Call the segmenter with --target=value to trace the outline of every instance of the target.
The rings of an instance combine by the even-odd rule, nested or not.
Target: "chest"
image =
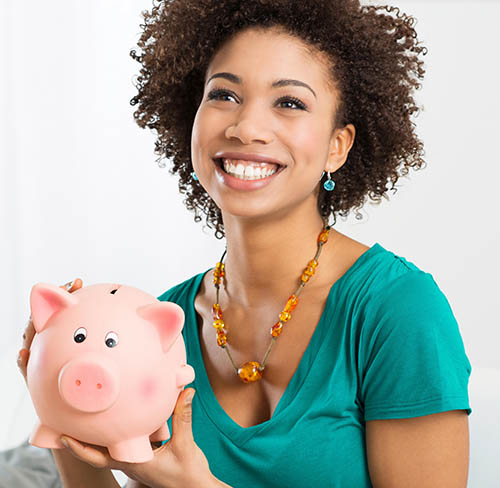
[[[329,288],[325,287],[305,296],[293,312],[292,317],[284,326],[280,335],[272,346],[266,360],[262,380],[251,383],[243,383],[237,375],[226,350],[217,345],[215,330],[212,325],[211,304],[202,302],[197,308],[198,328],[201,350],[206,372],[217,401],[232,420],[242,427],[247,427],[267,421],[271,418],[293,377],[316,330],[328,297]],[[236,366],[239,367],[250,360],[262,363],[271,343],[270,329],[275,322],[276,307],[280,308],[280,304],[271,304],[268,308],[248,309],[245,313],[232,314],[230,310],[224,312],[228,341],[227,347]]]

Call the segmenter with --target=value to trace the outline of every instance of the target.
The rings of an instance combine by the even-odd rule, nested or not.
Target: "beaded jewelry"
[[[219,262],[217,263],[213,273],[213,280],[216,291],[216,302],[213,306],[212,310],[213,314],[213,325],[216,330],[217,344],[226,351],[236,373],[244,383],[249,383],[257,381],[262,378],[265,365],[267,359],[275,342],[280,335],[286,322],[291,319],[291,313],[298,304],[298,297],[302,290],[306,284],[314,274],[318,265],[318,261],[323,245],[328,241],[328,234],[331,227],[325,223],[317,239],[317,251],[313,259],[309,261],[300,278],[300,284],[296,291],[288,299],[282,311],[279,315],[279,321],[274,324],[270,329],[271,341],[267,350],[261,363],[254,361],[247,362],[238,368],[235,363],[228,348],[227,339],[227,333],[223,319],[223,314],[219,302],[219,290],[222,279],[225,275],[224,265],[223,260],[226,254],[227,248],[224,252]]]

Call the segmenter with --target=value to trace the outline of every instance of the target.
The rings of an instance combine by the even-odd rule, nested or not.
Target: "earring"
[[[323,184],[324,189],[329,192],[334,190],[335,186],[335,182],[331,179],[330,172],[328,172],[328,178]]]
[[[194,170],[193,172],[192,170],[191,174],[192,178],[196,181],[200,181],[199,180]]]

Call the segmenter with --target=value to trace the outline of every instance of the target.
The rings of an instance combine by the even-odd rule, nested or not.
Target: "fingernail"
[[[66,438],[64,437],[60,437],[60,440],[63,445],[67,448],[69,447],[69,445]]]

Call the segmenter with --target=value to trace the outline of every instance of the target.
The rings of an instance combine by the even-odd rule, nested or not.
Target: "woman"
[[[114,462],[103,448],[88,446],[68,438],[68,451],[53,451],[66,486],[78,486],[82,476],[93,486],[116,486],[109,468],[123,470],[132,480],[129,486],[218,486],[419,487],[466,486],[468,470],[468,380],[471,370],[453,313],[431,275],[377,243],[370,248],[326,225],[362,206],[368,196],[378,202],[411,167],[421,168],[423,149],[409,117],[417,111],[412,94],[424,72],[412,19],[389,7],[361,7],[358,1],[275,0],[251,2],[182,0],[159,4],[145,18],[141,56],[131,53],[143,66],[138,82],[139,94],[132,99],[138,124],[158,131],[157,153],[173,160],[172,172],[180,177],[179,187],[198,222],[203,212],[218,238],[226,237],[226,251],[220,264],[165,292],[159,299],[177,302],[187,314],[183,333],[190,363],[196,370],[196,381],[180,395],[171,423],[172,438],[156,450],[153,462],[136,465]],[[20,366],[25,369],[27,351],[22,352]]]

